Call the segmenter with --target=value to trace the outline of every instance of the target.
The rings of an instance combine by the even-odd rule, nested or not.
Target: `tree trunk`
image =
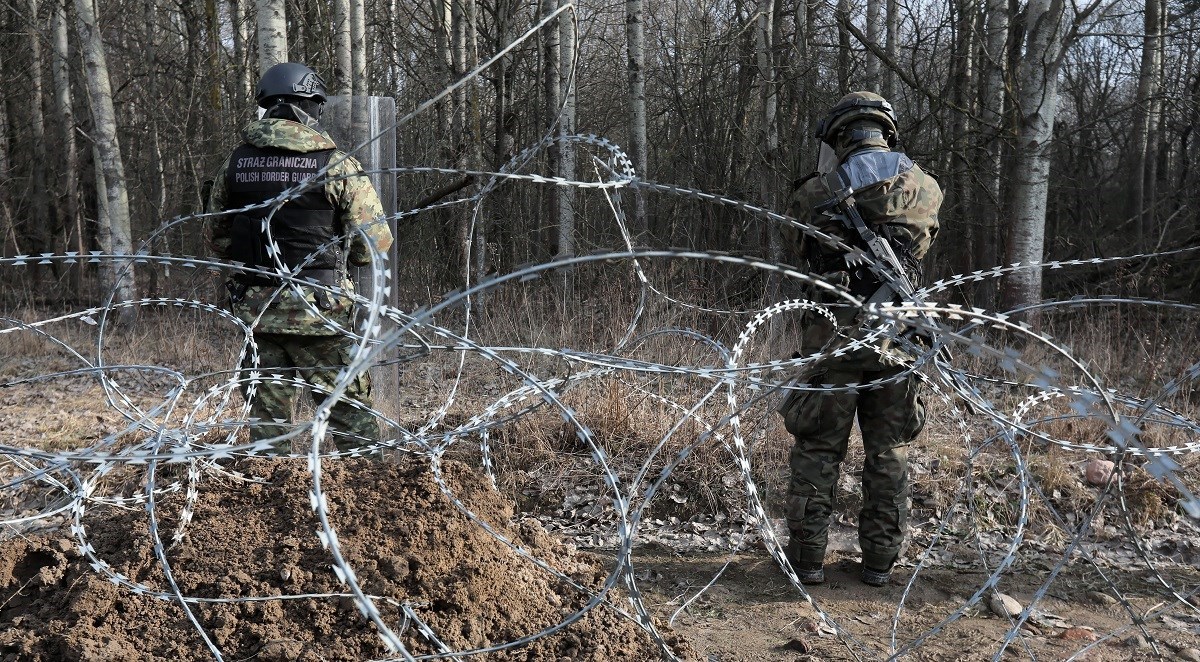
[[[1149,122],[1147,128],[1148,139],[1147,144],[1145,186],[1145,198],[1150,201],[1151,212],[1150,223],[1152,234],[1157,233],[1156,210],[1158,198],[1158,178],[1160,162],[1160,147],[1163,143],[1163,130],[1167,125],[1164,96],[1161,92],[1166,72],[1162,69],[1166,59],[1163,55],[1168,13],[1164,4],[1160,4],[1158,36],[1159,61],[1158,84],[1155,94],[1151,97]],[[1166,156],[1170,157],[1172,153],[1168,148]]]
[[[0,238],[0,246],[6,255],[19,255],[24,253],[20,239],[16,230],[11,201],[11,195],[9,184],[11,180],[11,144],[9,136],[10,120],[9,97],[0,100],[0,212],[4,220],[3,234]],[[11,252],[6,248],[11,245]]]
[[[542,50],[543,54],[542,82],[543,86],[544,124],[547,130],[557,136],[561,128],[554,123],[559,120],[561,101],[561,17],[549,23],[543,28]],[[542,187],[540,192],[543,203],[543,220],[539,225],[542,229],[539,244],[550,253],[549,247],[557,245],[558,237],[552,233],[559,220],[559,194],[555,187]],[[558,175],[561,165],[561,148],[556,140],[547,146],[546,153],[546,172],[550,175]],[[541,15],[543,19],[551,15],[558,9],[559,0],[541,0]]]
[[[975,0],[956,0],[959,12],[957,30],[956,54],[952,67],[953,100],[956,107],[952,121],[950,185],[946,195],[953,203],[948,210],[954,218],[959,219],[958,236],[963,245],[972,246],[980,241],[980,230],[977,212],[978,205],[972,203],[975,175],[972,154],[972,127],[970,121],[975,92],[973,80],[976,68],[974,63],[976,26],[975,19],[980,15]],[[970,251],[952,250],[947,242],[941,242],[942,246],[939,252],[947,256],[952,274],[970,270],[973,260]]]
[[[43,89],[41,43],[44,31],[38,26],[39,0],[28,0],[26,6],[28,13],[28,39],[27,43],[29,59],[30,87],[28,98],[30,133],[33,155],[30,176],[35,185],[28,187],[31,204],[29,218],[31,225],[32,251],[49,252],[54,251],[48,219],[48,202],[46,182],[46,164],[47,158],[44,114],[42,109]]]
[[[885,0],[886,4],[885,31],[886,42],[885,53],[890,62],[898,62],[898,44],[899,36],[898,21],[898,0]],[[894,101],[893,97],[897,90],[896,82],[897,74],[888,66],[883,73],[882,90],[882,95],[890,101]]]
[[[761,143],[759,147],[761,155],[759,179],[759,198],[761,206],[765,209],[773,210],[777,209],[776,196],[781,186],[778,179],[779,165],[778,87],[776,70],[773,53],[776,35],[777,0],[759,0],[758,17],[756,28],[756,60],[760,79],[759,114]],[[778,231],[766,231],[766,257],[773,262],[779,262],[782,258],[781,242]],[[772,273],[768,278],[765,296],[771,300],[777,300],[780,280],[778,275]],[[771,328],[773,332],[777,328],[773,321]]]
[[[627,64],[629,90],[630,118],[629,154],[638,178],[646,180],[648,166],[647,119],[645,85],[645,57],[643,0],[626,0],[626,31],[628,59]],[[631,232],[637,242],[641,241],[648,228],[647,207],[644,190],[636,189],[633,196],[635,209]]]
[[[984,146],[983,170],[980,174],[982,199],[979,220],[981,228],[978,241],[974,244],[975,262],[978,268],[985,268],[999,264],[1000,247],[1005,233],[1001,231],[1003,197],[1001,187],[1002,161],[1004,140],[1008,133],[1005,91],[1007,40],[1010,25],[1008,0],[987,0],[985,58],[980,64],[983,70],[980,116],[988,138]],[[996,304],[999,286],[995,279],[979,283],[975,290],[976,305],[990,310]]]
[[[53,16],[52,33],[53,58],[52,67],[55,90],[55,110],[60,122],[62,147],[63,189],[64,200],[61,206],[62,212],[61,223],[67,234],[67,250],[85,252],[85,243],[79,199],[79,158],[75,135],[75,118],[70,84],[69,51],[65,1],[57,0]],[[82,292],[84,264],[81,260],[76,266],[75,292]]]
[[[1156,117],[1153,106],[1157,97],[1161,67],[1161,46],[1160,15],[1162,11],[1161,0],[1146,0],[1144,14],[1144,32],[1132,135],[1130,140],[1131,158],[1130,178],[1132,186],[1128,215],[1136,219],[1137,237],[1137,250],[1145,251],[1152,240],[1153,224],[1152,200],[1147,200],[1146,192],[1150,145],[1155,142]]]
[[[510,93],[513,59],[511,55],[502,57],[495,65],[494,88],[494,149],[492,158],[493,170],[498,171],[514,156],[515,146],[514,130],[518,111],[510,106]],[[510,265],[519,263],[526,257],[518,250],[517,242],[513,240],[514,228],[508,211],[513,202],[512,188],[501,185],[491,194],[492,239],[498,246],[495,268],[503,273]],[[508,44],[514,3],[504,0],[498,0],[496,7],[496,23],[493,50],[499,50]]]
[[[157,116],[150,116],[145,119],[149,126],[151,155],[149,168],[154,176],[146,197],[153,207],[155,217],[162,218],[165,214],[168,191],[166,174],[169,167],[163,156],[162,143]],[[144,14],[147,33],[145,51],[148,62],[156,62],[158,57],[159,7],[153,0],[147,0],[144,4]],[[209,56],[207,60],[214,69],[220,66],[216,53],[218,26],[215,0],[206,0],[205,5],[208,27],[206,39],[209,49]],[[151,67],[146,79],[149,99],[159,99],[159,81],[157,67]],[[210,74],[210,104],[220,101],[220,77],[217,71]],[[158,269],[150,269],[145,291],[151,296],[159,296],[158,285]],[[209,132],[215,132],[217,124],[214,116],[206,123]],[[167,235],[163,234],[159,239],[165,243],[160,247],[165,252],[170,252],[166,245]],[[169,275],[169,265],[165,265],[164,272]]]
[[[1019,262],[1026,265],[1043,260],[1052,136],[1058,97],[1058,74],[1063,46],[1063,0],[1032,0],[1027,7],[1025,40],[1026,44],[1017,79],[1017,102],[1020,115],[1014,158],[1013,177],[1007,208],[1011,218],[1007,262]],[[1034,303],[1042,299],[1042,272],[1040,267],[1021,269],[1007,276],[1004,285],[1003,307],[1010,309]],[[1028,321],[1037,328],[1040,321],[1035,312]]]
[[[849,0],[838,0],[836,10],[838,18],[838,48],[837,57],[838,95],[842,96],[850,92],[850,35],[845,25],[849,18],[850,5]]]
[[[779,135],[777,119],[777,86],[772,55],[774,32],[775,0],[759,0],[755,37],[756,62],[760,79],[759,98],[760,145],[758,150],[762,157],[759,166],[760,202],[765,209],[775,209],[774,199],[777,186],[775,181],[776,167],[775,161],[779,150]],[[767,236],[773,239],[777,233],[769,232]]]
[[[77,23],[83,59],[85,82],[94,125],[94,141],[97,158],[97,172],[104,177],[104,190],[97,196],[104,199],[105,221],[99,228],[99,237],[102,250],[112,254],[129,254],[132,248],[130,217],[125,175],[119,143],[112,95],[103,40],[93,10],[91,0],[75,0]],[[116,302],[131,300],[136,297],[134,266],[131,260],[108,260],[101,266],[102,286],[111,292]],[[117,322],[130,323],[137,313],[133,308],[123,307],[117,311]]]
[[[477,78],[467,86],[466,133],[465,137],[468,147],[467,168],[471,170],[481,170],[485,168],[482,147],[483,125],[480,98],[481,81]],[[483,278],[489,267],[487,213],[486,208],[491,202],[485,199],[479,199],[473,209],[463,212],[472,214],[472,259],[473,281],[477,282]],[[464,64],[464,71],[474,70],[479,65],[479,14],[476,0],[465,0],[465,34],[466,50]],[[475,178],[469,189],[471,195],[476,196],[484,183],[479,178]]]
[[[468,143],[469,132],[467,110],[467,87],[463,86],[455,90],[451,96],[453,100],[453,114],[451,131],[454,154],[454,168],[461,170],[469,168],[470,147]],[[451,20],[450,24],[452,67],[452,80],[456,81],[462,78],[466,71],[467,63],[467,33],[464,0],[451,0]],[[472,236],[471,238],[472,209],[466,208],[458,212],[457,234],[459,279],[463,283],[470,283]]]
[[[236,100],[233,107],[237,108],[244,99],[252,98],[253,94],[249,62],[250,44],[248,6],[251,0],[229,0],[229,11],[232,23],[233,55],[233,68],[236,73],[236,85],[233,97]]]
[[[563,110],[559,125],[559,135],[564,138],[575,134],[576,94],[573,73],[576,46],[575,21],[567,19],[573,15],[564,14],[558,21],[561,27],[560,70],[559,83],[563,101]],[[571,186],[555,186],[558,197],[558,224],[557,251],[559,257],[571,257],[575,255],[575,227],[574,210],[575,188]],[[575,148],[564,141],[560,141],[560,166],[558,175],[567,180],[574,180],[576,176],[576,167]]]
[[[440,82],[443,89],[455,81],[453,57],[451,46],[451,32],[453,21],[451,4],[453,0],[432,0],[434,41],[436,54],[435,58],[441,78]],[[447,161],[453,162],[455,146],[452,140],[454,108],[453,98],[438,103],[439,127]]]
[[[288,43],[286,13],[286,0],[256,0],[260,75],[275,64],[288,61]]]
[[[354,148],[368,139],[369,109],[368,105],[367,64],[367,52],[368,46],[366,37],[364,0],[350,0],[352,81],[354,102],[351,108],[351,133]]]
[[[869,42],[873,44],[880,44],[880,0],[866,0],[866,35]],[[879,58],[869,49],[865,55],[865,77],[863,88],[878,93],[881,89],[881,70]]]
[[[219,110],[222,106],[221,84],[223,69],[220,55],[223,51],[221,40],[222,23],[219,13],[217,0],[204,0],[205,18],[205,30],[206,62],[209,69],[205,74],[209,95],[208,102],[213,109]],[[157,31],[150,27],[148,34],[151,44],[157,37]],[[215,131],[217,123],[214,116],[209,119],[208,125],[211,131]]]
[[[352,113],[353,97],[353,71],[351,25],[351,0],[333,0],[334,38],[334,59],[333,86],[337,94],[345,96]]]
[[[794,78],[793,93],[795,97],[797,133],[796,157],[793,166],[793,175],[806,174],[814,170],[817,162],[817,152],[815,140],[812,136],[816,119],[813,94],[817,87],[817,69],[810,61],[811,55],[815,51],[814,42],[815,35],[814,4],[813,0],[802,0],[796,4],[794,19],[795,24],[794,53],[791,62],[793,67],[804,67]]]

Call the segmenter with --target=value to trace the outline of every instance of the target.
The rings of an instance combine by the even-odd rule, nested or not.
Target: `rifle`
[[[831,216],[857,237],[881,266],[884,275],[879,288],[866,300],[868,305],[888,302],[907,301],[923,303],[916,295],[916,289],[907,274],[889,241],[872,230],[861,216],[854,202],[854,189],[836,172],[821,176],[826,188],[832,193],[832,198],[818,206],[817,212],[832,212]],[[953,357],[947,345],[942,345],[937,355],[948,363]],[[839,185],[834,187],[834,177]],[[914,334],[911,329],[905,333]],[[927,315],[920,316],[927,319]]]

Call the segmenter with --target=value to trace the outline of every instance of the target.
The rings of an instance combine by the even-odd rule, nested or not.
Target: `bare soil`
[[[555,626],[587,601],[588,595],[522,558],[465,516],[439,491],[425,462],[394,464],[348,461],[329,463],[324,475],[330,513],[344,552],[366,592],[403,601],[453,650],[480,648],[515,640]],[[0,659],[28,661],[87,660],[199,660],[214,659],[179,605],[117,586],[91,568],[72,538],[52,534],[6,541],[0,548]],[[318,523],[308,504],[311,478],[302,462],[255,460],[238,464],[240,470],[263,477],[265,483],[248,485],[228,479],[205,480],[187,536],[166,555],[184,595],[217,599],[344,592],[316,535]],[[388,650],[348,597],[325,597],[192,605],[197,618],[228,660],[355,660],[388,657]],[[460,463],[445,465],[447,483],[467,507],[511,539],[591,591],[597,589],[611,571],[599,558],[555,542],[535,522],[513,523],[513,512],[490,488],[482,476]],[[659,650],[636,623],[603,604],[557,634],[547,635],[522,648],[487,654],[486,659],[553,660],[656,659]],[[144,509],[97,508],[84,522],[96,554],[121,574],[158,592],[168,588],[155,556]],[[163,535],[167,537],[178,519],[183,498],[176,493],[159,506]],[[403,629],[402,640],[416,654],[436,651],[411,625]],[[376,606],[398,632],[404,618],[398,607],[380,599]]]
[[[893,621],[913,568],[898,568],[889,587],[875,588],[859,582],[857,557],[839,553],[827,559],[825,585],[806,587],[815,601],[850,637],[847,644],[823,625],[816,610],[790,585],[779,568],[766,553],[736,555],[718,582],[679,614],[673,623],[674,630],[697,647],[701,659],[724,661],[773,661],[886,659],[933,628],[962,605],[987,576],[979,571],[925,569],[905,600],[892,649]],[[1101,580],[1071,572],[1057,583],[1038,604],[1041,624],[1023,630],[1002,659],[1066,660],[1100,637],[1131,623],[1121,604],[1098,604],[1087,596],[1088,590],[1104,588]],[[664,550],[638,554],[642,589],[665,620],[717,574],[730,559],[728,555],[692,554],[681,556]],[[967,661],[992,659],[1011,626],[1009,619],[996,616],[983,606],[954,621],[904,658],[918,660]],[[1177,631],[1158,618],[1146,623],[1163,656],[1157,655],[1132,627],[1074,658],[1080,660],[1125,660],[1184,659],[1181,652],[1200,645],[1200,634]],[[1139,614],[1164,602],[1140,574],[1129,576],[1123,590]],[[999,588],[1026,605],[1043,578],[1029,571],[1008,574]],[[1045,624],[1052,617],[1066,628]]]

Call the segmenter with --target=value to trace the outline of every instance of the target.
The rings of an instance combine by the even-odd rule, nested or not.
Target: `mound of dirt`
[[[398,465],[351,461],[325,463],[322,483],[342,550],[366,593],[406,604],[450,650],[471,650],[510,642],[554,626],[587,602],[589,595],[522,558],[469,519],[438,490],[427,463],[413,460]],[[214,658],[180,605],[115,585],[78,554],[74,538],[13,539],[0,545],[0,659],[28,661],[73,660],[198,660]],[[197,599],[344,593],[315,531],[320,527],[310,506],[311,477],[302,462],[253,460],[240,463],[238,470],[266,479],[262,485],[220,479],[205,480],[185,539],[167,550],[169,565],[183,594]],[[383,642],[349,597],[323,597],[191,604],[195,616],[226,659],[285,660],[356,660],[390,657]],[[445,463],[444,478],[464,504],[498,531],[589,590],[600,587],[612,565],[557,542],[532,520],[511,524],[513,509],[490,489],[485,478],[464,464]],[[563,630],[523,646],[483,655],[488,660],[646,660],[660,658],[659,649],[636,623],[603,604]],[[167,590],[167,581],[154,553],[148,518],[144,509],[91,508],[84,524],[96,554],[117,572],[155,591]],[[438,651],[394,602],[375,600],[380,613],[414,655]],[[158,502],[159,534],[168,540],[179,519],[184,497],[174,493]],[[610,592],[613,604],[624,602]]]

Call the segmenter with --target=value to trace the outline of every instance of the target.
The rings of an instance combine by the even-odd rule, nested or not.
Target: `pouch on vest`
[[[272,264],[266,252],[265,239],[261,230],[262,220],[243,214],[239,214],[233,217],[230,235],[231,240],[228,252],[230,259],[244,264],[248,267],[266,268]],[[253,285],[269,283],[271,279],[258,273],[240,272],[233,277],[240,282]]]

